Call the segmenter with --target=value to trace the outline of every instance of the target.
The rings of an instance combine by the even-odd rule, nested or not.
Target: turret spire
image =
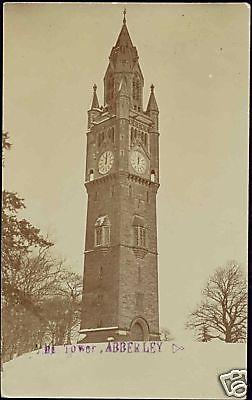
[[[93,97],[92,102],[91,109],[99,108],[99,103],[96,91],[97,90],[97,86],[95,83],[93,86]]]
[[[148,103],[146,112],[149,113],[150,111],[154,111],[158,112],[159,111],[158,108],[154,93],[154,86],[152,83],[151,88],[150,86],[151,91]]]

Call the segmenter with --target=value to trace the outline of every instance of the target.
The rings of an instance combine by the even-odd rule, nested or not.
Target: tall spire
[[[110,56],[110,60],[113,62],[114,66],[119,62],[122,61],[124,62],[126,60],[131,63],[136,61],[138,58],[136,47],[134,46],[130,37],[126,23],[126,9],[124,9],[123,14],[123,24],[115,45],[112,49]]]
[[[154,85],[152,84],[150,88],[151,88],[151,91],[148,103],[146,112],[149,113],[150,111],[154,111],[158,112],[159,111],[158,108],[154,93]]]
[[[123,76],[127,80],[123,82],[123,92],[126,92],[125,88],[127,85],[127,95],[130,96],[131,102],[131,106],[138,110],[142,108],[142,91],[144,83],[144,80],[138,60],[138,53],[136,48],[133,44],[129,34],[128,28],[126,22],[126,9],[123,10],[123,17],[121,29],[115,44],[112,49],[109,58],[109,64],[106,71],[104,79],[104,103],[113,108],[115,108],[115,99],[118,92],[117,92]],[[119,95],[123,95],[121,91]],[[134,87],[134,93],[132,92]]]
[[[93,97],[92,102],[91,109],[98,108],[99,108],[99,103],[96,91],[97,90],[97,86],[95,83],[93,86]]]

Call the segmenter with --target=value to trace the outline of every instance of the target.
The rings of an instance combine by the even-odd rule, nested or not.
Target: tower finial
[[[126,9],[125,7],[123,13],[124,17],[123,20],[123,24],[126,24]]]
[[[152,82],[150,89],[151,87],[151,93],[154,93],[154,86]]]

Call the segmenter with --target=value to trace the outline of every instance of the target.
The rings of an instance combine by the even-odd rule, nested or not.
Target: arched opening
[[[141,317],[137,317],[131,322],[130,331],[130,339],[134,341],[145,341],[149,340],[149,327],[145,319]]]
[[[137,322],[132,326],[131,333],[131,339],[134,341],[143,341],[144,339],[144,334],[142,326]]]
[[[151,172],[151,181],[154,182],[155,182],[155,172],[153,169]]]

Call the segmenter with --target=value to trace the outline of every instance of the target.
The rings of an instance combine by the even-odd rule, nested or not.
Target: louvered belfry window
[[[98,218],[97,219],[95,225],[95,246],[106,246],[110,244],[110,222],[108,216],[102,216]]]
[[[135,216],[133,221],[134,237],[134,246],[137,247],[142,248],[146,248],[146,228],[144,224],[144,220],[141,217]]]

